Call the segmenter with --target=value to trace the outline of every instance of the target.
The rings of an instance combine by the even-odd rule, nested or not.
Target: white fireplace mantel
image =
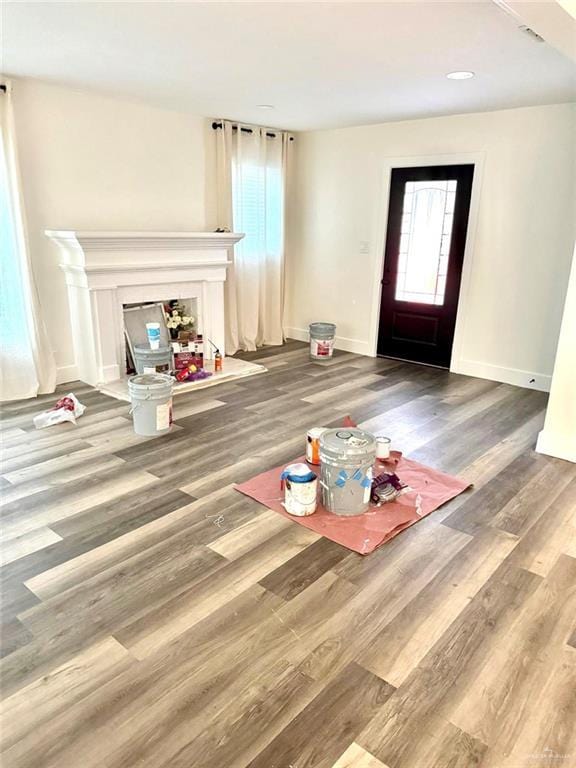
[[[198,330],[213,341],[224,355],[224,286],[227,268],[233,261],[233,247],[244,235],[235,233],[62,231],[48,230],[44,233],[60,248],[60,265],[67,281],[75,354],[80,379],[95,386],[120,379],[123,375],[125,355],[124,329],[122,309],[124,304],[137,302],[195,298],[198,306]]]

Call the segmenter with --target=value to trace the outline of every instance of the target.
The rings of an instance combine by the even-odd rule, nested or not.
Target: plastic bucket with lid
[[[327,360],[331,358],[333,353],[336,325],[332,323],[322,322],[314,322],[309,325],[310,343],[310,355],[313,360]]]
[[[144,436],[156,436],[164,434],[170,430],[172,423],[172,395],[173,381],[172,377],[162,374],[144,374],[135,376],[129,379],[128,386],[131,399],[134,430],[136,434]]]
[[[328,511],[337,515],[348,516],[360,515],[368,509],[370,499],[373,469],[376,453],[376,441],[372,434],[356,428],[340,428],[325,431],[320,437],[321,487],[322,504]]]
[[[134,361],[137,373],[140,374],[169,373],[173,367],[173,355],[172,348],[168,346],[152,349],[148,346],[134,346]]]

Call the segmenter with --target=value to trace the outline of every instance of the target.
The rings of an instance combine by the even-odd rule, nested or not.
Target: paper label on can
[[[311,355],[318,357],[329,357],[331,356],[334,343],[334,339],[325,340],[321,340],[311,339]]]
[[[306,445],[306,460],[311,464],[316,465],[320,465],[319,446],[319,439],[320,438],[308,435]]]
[[[146,374],[155,374],[157,371],[155,366],[151,367],[146,367],[146,365],[143,369],[143,373]]]
[[[171,403],[167,401],[167,403],[160,405],[156,406],[156,430],[165,430],[170,427]]]

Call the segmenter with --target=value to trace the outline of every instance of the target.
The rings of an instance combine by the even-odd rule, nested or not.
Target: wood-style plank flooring
[[[5,405],[2,412],[4,455],[1,478],[3,571],[2,616],[2,768],[484,768],[566,768],[576,765],[576,466],[533,452],[546,404],[545,394],[414,365],[339,353],[325,366],[309,362],[305,344],[293,343],[244,356],[265,363],[269,373],[176,398],[174,430],[167,436],[147,440],[133,434],[127,406],[81,384],[71,387],[88,408],[77,424],[34,431],[31,417],[54,402],[54,395]],[[336,424],[348,413],[367,428],[391,435],[395,446],[415,459],[469,479],[474,487],[364,559],[236,493],[232,485],[301,454],[307,427]]]

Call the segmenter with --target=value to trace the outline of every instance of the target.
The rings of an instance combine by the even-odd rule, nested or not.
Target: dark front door
[[[453,340],[469,212],[474,165],[453,165],[412,168],[400,168],[392,170],[381,303],[378,348],[378,355],[449,367]]]

